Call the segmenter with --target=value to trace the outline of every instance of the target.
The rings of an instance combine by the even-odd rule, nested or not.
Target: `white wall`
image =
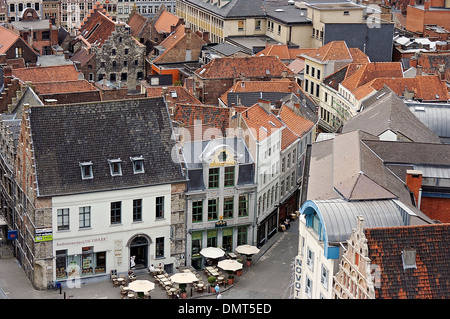
[[[148,264],[167,264],[173,262],[170,252],[171,196],[171,184],[152,186],[121,190],[117,190],[53,197],[52,201],[53,237],[53,256],[59,250],[68,249],[68,255],[81,254],[82,247],[93,246],[95,252],[106,251],[106,271],[108,275],[112,268],[120,272],[128,272],[130,256],[127,242],[137,234],[146,234],[151,240],[148,251]],[[57,212],[58,208],[69,208],[70,230],[57,231]],[[79,207],[91,206],[91,228],[79,228]],[[110,218],[111,202],[122,201],[121,224],[111,224]],[[133,222],[133,199],[142,199],[142,221]],[[155,203],[158,196],[164,196],[164,218],[156,219],[155,212]],[[159,237],[164,237],[164,258],[155,259],[155,240]]]

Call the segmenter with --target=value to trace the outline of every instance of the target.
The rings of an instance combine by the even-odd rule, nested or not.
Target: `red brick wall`
[[[418,203],[418,198],[420,188],[421,190],[422,184],[422,174],[418,175],[409,173],[407,173],[406,178],[406,184],[410,190],[414,193],[416,204]]]
[[[448,10],[443,11],[437,10],[430,11],[421,9],[414,7],[408,6],[407,11],[406,24],[406,28],[408,31],[419,32],[424,32],[424,24],[433,24],[444,27],[446,29],[450,29],[450,11]]]
[[[444,223],[450,223],[450,199],[442,198],[422,197],[420,210],[426,214],[426,215],[432,219],[438,220]]]

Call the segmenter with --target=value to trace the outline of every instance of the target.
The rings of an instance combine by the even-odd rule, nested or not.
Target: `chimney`
[[[209,32],[206,32],[206,31],[202,33],[202,38],[205,42],[209,43],[210,42],[209,37]]]
[[[177,26],[175,25],[171,25],[170,28],[170,33],[174,32]]]
[[[262,100],[259,99],[257,102],[260,107],[262,107],[269,115],[271,112],[271,106],[270,101]]]
[[[445,81],[445,64],[440,64],[438,70],[439,78],[441,81]]]
[[[415,0],[410,0],[409,5],[414,7],[416,3],[415,4]]]
[[[424,10],[429,10],[430,8],[430,2],[427,0],[424,2]]]
[[[416,77],[421,76],[422,76],[422,69],[423,69],[422,65],[417,65],[416,70]]]
[[[411,56],[410,59],[410,67],[412,67],[416,68],[418,63],[418,58],[414,55],[415,56]]]
[[[407,170],[406,173],[406,185],[410,190],[413,193],[417,208],[420,209],[421,196],[422,192],[422,171],[418,170]]]

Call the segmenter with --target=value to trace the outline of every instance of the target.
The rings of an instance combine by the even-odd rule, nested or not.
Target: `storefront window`
[[[66,270],[67,264],[66,265],[67,257],[67,250],[59,250],[57,251],[56,252],[56,279],[63,279],[67,278],[67,274]]]
[[[82,270],[81,272],[83,276],[89,275],[93,275],[93,247],[82,247]]]
[[[71,255],[73,256],[68,256],[67,261],[68,259],[68,278],[80,277],[80,255]]]
[[[207,233],[207,247],[217,247],[217,239],[218,231],[216,230],[208,230]]]
[[[238,231],[237,244],[238,246],[241,245],[247,244],[247,227],[245,226],[240,226],[239,228],[238,226]]]
[[[95,263],[96,261],[95,268],[95,274],[99,274],[106,273],[106,252],[98,252],[100,253],[95,253]]]
[[[227,252],[231,252],[232,251],[233,243],[232,245],[233,228],[226,228],[222,230],[222,245],[223,249]]]

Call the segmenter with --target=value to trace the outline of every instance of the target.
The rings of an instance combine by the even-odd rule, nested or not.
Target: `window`
[[[121,222],[121,202],[119,201],[117,202],[112,202],[111,205],[111,224],[120,224]]]
[[[15,58],[19,58],[22,57],[22,48],[20,47],[16,47],[15,50]]]
[[[223,215],[224,219],[229,218],[233,218],[234,204],[234,197],[226,197],[224,198],[224,202]]]
[[[255,30],[261,30],[261,20],[256,20],[255,23]]]
[[[111,176],[120,176],[122,175],[121,164],[122,161],[119,159],[116,159],[112,160],[108,160],[110,166],[110,170]]]
[[[127,81],[127,73],[121,73],[121,81]]]
[[[308,277],[306,277],[305,290],[306,295],[310,298],[311,298],[312,292],[312,280]]]
[[[92,162],[81,162],[83,163],[79,163],[81,170],[82,179],[92,179],[93,177]]]
[[[216,199],[208,199],[208,220],[217,220],[218,218],[218,200]]]
[[[160,196],[162,197],[156,197],[156,218],[164,218],[164,196]]]
[[[203,201],[201,200],[197,200],[199,201],[193,201],[192,206],[192,221],[193,223],[198,222],[202,222],[203,208]]]
[[[216,230],[208,230],[207,233],[207,247],[217,247],[218,243],[218,231]]]
[[[247,244],[247,236],[248,238],[247,232],[248,228],[245,226],[242,226],[238,227],[237,245],[242,245]]]
[[[232,251],[233,243],[232,245],[233,232],[233,228],[226,228],[222,230],[222,245],[223,249],[227,252],[231,252]]]
[[[308,248],[307,251],[307,264],[311,270],[313,270],[314,264],[314,254],[311,249]]]
[[[142,199],[136,199],[134,200],[133,201],[133,222],[142,221]]]
[[[133,164],[133,170],[134,174],[143,173],[144,173],[144,169],[143,162],[144,161],[143,157],[133,157],[131,158],[130,158]]]
[[[209,188],[218,188],[219,186],[219,168],[210,168],[209,171]]]
[[[321,73],[321,70],[319,69],[317,69],[317,79],[321,80],[320,79]]]
[[[116,49],[112,49],[111,54],[112,55],[116,55]]]
[[[67,208],[63,209],[58,209],[57,212],[57,229],[58,231],[63,230],[69,230],[69,209]]]
[[[306,68],[306,74],[309,74],[309,71],[310,67],[307,63]]]
[[[321,278],[321,282],[326,289],[328,290],[328,269],[323,265],[322,264]]]
[[[239,204],[238,217],[243,217],[248,216],[249,206],[249,201],[248,194],[244,194],[239,196]]]
[[[110,76],[110,80],[111,82],[115,82],[116,80],[116,74],[115,73],[111,73]]]
[[[239,20],[238,23],[238,31],[243,31],[244,29],[244,22],[246,21],[242,20]]]
[[[86,228],[91,227],[91,207],[89,206],[85,206],[87,207],[80,207],[79,210],[79,228]]]
[[[233,166],[229,167],[225,167],[225,172],[224,187],[229,187],[234,186],[234,177],[235,167]]]
[[[156,242],[155,247],[155,256],[156,258],[160,258],[164,257],[164,237],[159,237],[154,241]]]
[[[126,55],[129,54],[129,50],[130,49],[126,48],[125,47],[124,52]]]

